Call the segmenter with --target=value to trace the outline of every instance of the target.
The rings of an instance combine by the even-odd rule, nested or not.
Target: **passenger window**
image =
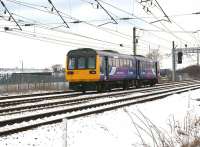
[[[130,60],[126,59],[126,67],[129,67],[129,61]]]
[[[116,67],[116,63],[115,59],[112,59],[112,66]]]
[[[95,68],[96,63],[95,62],[95,57],[89,57],[88,60],[88,68]]]
[[[116,67],[119,67],[119,59],[116,59]]]
[[[78,60],[78,69],[82,69],[86,68],[85,65],[86,62],[84,57],[79,57]]]
[[[126,59],[124,59],[123,62],[123,66],[126,67]]]
[[[77,60],[73,57],[69,58],[69,60],[68,69],[71,70],[75,69],[75,60]]]
[[[130,60],[129,63],[130,67],[133,67],[132,62],[132,60]]]
[[[100,57],[100,72],[103,73],[104,73],[104,66],[105,66],[103,61],[103,57]]]
[[[109,58],[109,67],[113,66],[112,63],[112,58]]]
[[[123,66],[124,62],[123,64],[123,59],[120,59],[120,67],[124,67]]]

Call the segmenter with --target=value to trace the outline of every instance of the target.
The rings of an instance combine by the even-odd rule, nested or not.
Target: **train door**
[[[105,70],[104,76],[105,74],[105,80],[108,80],[109,78],[109,65],[108,56],[106,56],[104,57],[105,63],[105,69],[104,72]]]
[[[109,78],[109,63],[108,58],[109,57],[105,56],[101,58],[101,69],[100,70],[104,77],[104,80],[108,80]]]
[[[140,69],[141,71],[140,65],[140,61],[138,59],[136,62],[136,71],[137,79],[141,78],[140,77],[140,71],[141,73]]]
[[[155,62],[155,66],[156,70],[155,68],[156,74],[157,79],[160,75],[160,70],[159,63],[157,62]]]
[[[158,66],[156,61],[155,63],[155,67],[156,77],[158,77],[158,67],[156,66]]]

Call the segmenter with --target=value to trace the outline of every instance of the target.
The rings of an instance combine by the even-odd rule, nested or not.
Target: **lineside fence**
[[[16,93],[21,94],[19,93],[38,92],[50,91],[67,90],[68,88],[68,84],[65,79],[65,74],[63,73],[42,74],[22,74],[19,73],[15,74],[0,74],[0,95],[4,95],[12,93]]]

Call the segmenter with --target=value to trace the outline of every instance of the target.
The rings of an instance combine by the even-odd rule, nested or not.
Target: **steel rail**
[[[3,108],[0,108],[0,116],[5,115],[11,114],[20,113],[28,111],[33,111],[42,109],[53,108],[68,105],[74,105],[80,103],[87,102],[93,100],[95,100],[101,98],[105,96],[114,96],[115,94],[111,93],[111,95],[109,93],[105,95],[98,95],[100,96],[93,95],[95,96],[90,96],[84,95],[87,97],[79,97],[81,96],[70,98],[72,99],[67,99],[65,98],[57,100],[46,101],[39,103],[26,104],[15,106]],[[122,95],[126,95],[133,92],[147,92],[156,91],[168,88],[171,88],[177,86],[182,86],[187,84],[189,83],[179,83],[181,84],[176,84],[164,86],[160,86],[149,88],[137,89],[129,91],[124,91],[126,92],[120,93],[121,96]],[[117,95],[119,95],[118,92]]]
[[[42,125],[60,121],[64,118],[72,119],[75,118],[91,114],[98,113],[130,105],[144,102],[162,98],[173,94],[178,93],[184,92],[190,90],[198,89],[200,88],[200,84],[193,84],[195,85],[186,86],[175,88],[162,90],[158,92],[149,92],[149,93],[137,96],[130,96],[113,99],[105,100],[107,101],[97,102],[93,102],[89,104],[81,104],[83,105],[69,107],[65,109],[59,110],[57,110],[53,112],[45,112],[42,114],[36,114],[13,118],[2,120],[0,122],[1,126],[0,131],[0,135],[4,135],[16,132],[22,131],[22,130]],[[29,124],[25,123],[24,125],[23,122],[25,121],[31,121]],[[41,119],[41,118],[45,118],[46,119]],[[30,120],[34,120],[34,122],[32,121]]]
[[[37,102],[45,100],[55,99],[64,98],[62,97],[68,98],[82,95],[93,94],[97,94],[97,92],[91,92],[84,94],[83,94],[80,92],[74,92],[71,94],[72,93],[68,93],[64,94],[66,93],[56,94],[49,95],[37,96],[32,97],[18,98],[10,99],[0,100],[0,107],[6,107],[12,105],[27,103],[30,103]],[[188,83],[199,82],[197,81],[184,81],[180,82],[173,82],[176,83]],[[158,84],[162,86],[163,85],[169,85],[173,83],[167,83],[163,84]],[[120,90],[118,90],[120,89],[114,90],[112,91],[124,92],[124,90]],[[130,88],[133,89],[135,90],[135,88]],[[137,92],[137,89],[136,90]]]

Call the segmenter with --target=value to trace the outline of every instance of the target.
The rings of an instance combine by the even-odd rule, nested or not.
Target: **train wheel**
[[[153,80],[151,82],[150,80],[150,85],[151,87],[155,86],[156,82],[157,81]]]
[[[139,81],[135,81],[135,86],[136,88],[140,88],[141,87],[141,83]]]
[[[85,94],[86,92],[86,90],[85,85],[82,85],[81,88],[82,93]]]
[[[123,90],[127,90],[129,87],[129,82],[127,81],[123,81]]]
[[[102,84],[97,84],[97,92],[100,92],[98,93],[102,92]]]
[[[112,84],[107,84],[107,89],[110,93],[112,90]]]

